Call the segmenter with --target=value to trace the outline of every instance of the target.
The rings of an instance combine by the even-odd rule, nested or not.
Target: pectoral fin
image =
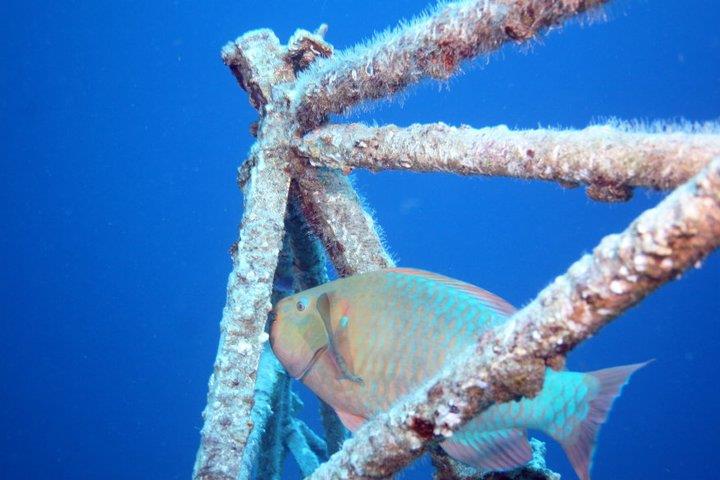
[[[340,374],[342,379],[346,379],[362,385],[364,383],[363,379],[352,372],[347,363],[338,350],[331,322],[332,316],[332,307],[334,294],[331,292],[322,294],[317,298],[316,307],[322,319],[328,338],[328,350]]]

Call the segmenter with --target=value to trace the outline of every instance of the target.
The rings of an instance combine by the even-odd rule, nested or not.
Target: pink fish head
[[[297,379],[301,379],[312,367],[319,356],[328,348],[328,336],[322,319],[316,307],[317,294],[312,289],[298,294],[287,297],[277,303],[273,310],[274,316],[270,331],[270,340],[273,351],[290,375]]]

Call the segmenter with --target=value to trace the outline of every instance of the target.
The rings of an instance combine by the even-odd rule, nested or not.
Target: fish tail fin
[[[581,480],[590,480],[590,471],[596,440],[600,427],[606,420],[614,401],[620,394],[632,374],[650,362],[634,364],[604,369],[584,374],[588,384],[593,387],[582,400],[579,409],[586,413],[583,419],[573,423],[571,430],[556,428],[551,434],[563,447],[576,473]]]

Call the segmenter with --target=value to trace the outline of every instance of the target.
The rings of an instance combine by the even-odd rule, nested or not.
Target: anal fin
[[[364,417],[346,412],[339,410],[335,410],[338,416],[345,427],[352,432],[355,432],[366,420]]]
[[[462,429],[453,436],[439,445],[452,457],[464,463],[483,470],[508,470],[528,463],[532,458],[532,451],[528,441],[526,431],[522,429],[508,429],[482,432],[470,430],[466,431]]]

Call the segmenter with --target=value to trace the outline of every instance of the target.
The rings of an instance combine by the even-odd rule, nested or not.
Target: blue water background
[[[328,40],[343,49],[422,10],[429,3],[419,0],[212,2],[166,1],[8,1],[0,4],[0,203],[2,214],[0,238],[0,473],[7,479],[188,479],[193,463],[230,266],[228,248],[235,239],[241,212],[241,196],[235,185],[235,170],[252,144],[247,126],[257,117],[235,80],[219,60],[219,47],[249,29],[270,26],[284,42],[297,26],[310,29],[329,22]],[[391,102],[353,111],[350,118],[379,124],[425,122],[530,128],[540,125],[577,128],[609,118],[713,121],[720,111],[720,6],[701,0],[615,1],[601,15],[573,23],[523,47],[513,45],[464,67],[464,73],[443,84],[426,82]],[[552,183],[420,174],[359,172],[354,178],[384,229],[388,245],[401,265],[425,268],[476,283],[521,306],[606,234],[622,230],[637,214],[661,200],[664,194],[638,191],[631,203],[610,205],[588,201],[581,189],[568,190]],[[719,365],[720,257],[715,253],[703,266],[666,286],[571,354],[572,369],[588,370],[657,358],[656,362],[636,375],[601,431],[593,479],[716,478],[720,419]],[[558,445],[551,444],[548,462],[568,479],[574,478]],[[404,478],[421,478],[429,473],[427,462]],[[310,401],[303,418],[317,417]]]

